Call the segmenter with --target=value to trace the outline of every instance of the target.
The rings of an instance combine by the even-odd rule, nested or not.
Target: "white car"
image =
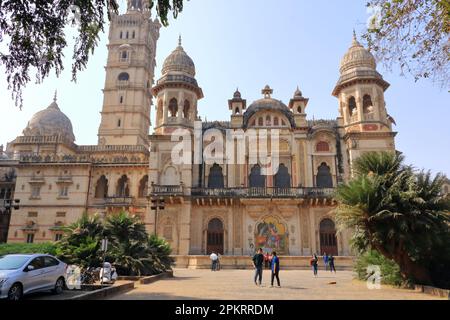
[[[0,256],[0,299],[19,300],[26,294],[36,292],[52,290],[56,294],[61,294],[65,286],[65,274],[67,265],[51,255],[39,254],[13,254],[9,255]]]

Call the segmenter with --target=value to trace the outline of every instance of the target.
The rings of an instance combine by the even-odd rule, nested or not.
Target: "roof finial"
[[[359,45],[358,38],[357,40],[357,35],[355,29],[353,29],[353,34],[352,45]]]
[[[53,101],[56,103],[57,101],[57,90],[55,90]]]
[[[181,34],[179,34],[178,45],[181,46],[182,46],[182,39]]]

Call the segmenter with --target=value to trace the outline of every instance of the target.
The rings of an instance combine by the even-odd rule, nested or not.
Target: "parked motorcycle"
[[[103,268],[100,269],[100,280],[101,278],[103,284],[112,284],[116,281],[118,276],[115,268],[109,262],[105,262],[103,265]]]

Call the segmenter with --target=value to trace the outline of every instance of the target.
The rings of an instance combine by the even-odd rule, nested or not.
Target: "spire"
[[[355,29],[353,29],[353,33],[352,46],[360,46],[360,44],[357,38],[357,35]]]
[[[182,38],[180,33],[178,41],[178,46],[180,46],[181,48],[182,44]]]
[[[55,89],[55,91],[53,101],[54,102],[56,103],[57,101],[57,89]]]

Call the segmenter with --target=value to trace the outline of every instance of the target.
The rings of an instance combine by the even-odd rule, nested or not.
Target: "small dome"
[[[193,61],[186,53],[181,45],[181,38],[180,36],[179,44],[177,48],[165,59],[162,70],[162,74],[165,75],[171,73],[184,73],[192,77],[195,77],[195,66]]]
[[[241,94],[239,90],[237,89],[234,93],[233,98],[237,98],[237,99],[241,98]]]
[[[365,48],[358,41],[354,32],[352,45],[348,51],[344,56],[341,61],[340,68],[340,73],[342,74],[346,73],[351,70],[358,69],[367,69],[376,70],[376,62],[374,56]]]
[[[291,111],[282,101],[271,98],[267,98],[260,99],[252,103],[244,113],[244,126],[246,127],[251,117],[260,111],[276,111],[280,112],[287,117],[292,127],[295,127],[295,122]],[[266,90],[270,88],[266,88],[262,90]]]
[[[56,135],[64,137],[73,143],[75,141],[75,137],[73,133],[73,128],[70,119],[60,110],[56,101],[56,94],[54,101],[45,109],[40,111],[33,115],[31,119],[28,123],[26,128],[22,131],[25,136],[52,136]]]
[[[295,92],[294,93],[294,98],[299,98],[303,97],[302,94],[302,93],[297,85],[297,88]]]

